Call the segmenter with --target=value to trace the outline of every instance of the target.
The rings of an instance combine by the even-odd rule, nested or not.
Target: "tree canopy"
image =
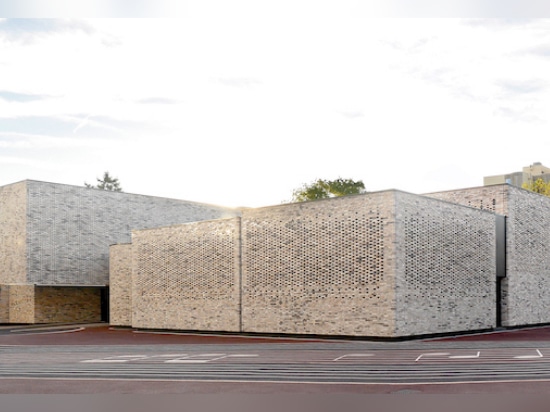
[[[335,180],[330,180],[318,179],[311,183],[301,186],[303,187],[293,190],[292,202],[299,202],[343,196],[355,194],[365,193],[365,188],[364,183],[360,180],[356,181],[349,179],[339,178]]]
[[[550,182],[547,182],[541,178],[539,178],[535,180],[529,180],[529,181],[522,184],[522,188],[526,189],[530,191],[544,195],[550,197]]]
[[[103,178],[96,178],[97,182],[99,182],[95,186],[84,182],[85,187],[89,188],[93,188],[103,190],[119,192],[122,192],[118,178],[111,177],[108,171],[103,173]]]

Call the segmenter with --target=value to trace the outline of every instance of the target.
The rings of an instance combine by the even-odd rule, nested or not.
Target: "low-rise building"
[[[131,229],[155,227],[198,220],[220,218],[239,215],[237,210],[193,202],[93,189],[67,185],[28,180],[0,187],[0,323],[36,323],[53,322],[96,321],[108,319],[109,248],[110,244],[130,242]]]

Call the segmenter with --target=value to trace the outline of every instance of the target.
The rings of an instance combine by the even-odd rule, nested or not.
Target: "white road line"
[[[376,355],[369,353],[366,354],[349,354],[343,355],[339,357],[332,360],[333,361],[338,361],[343,359],[347,357],[371,357]]]
[[[162,354],[160,355],[152,355],[148,357],[150,358],[173,358],[189,356],[188,354]]]
[[[165,361],[164,363],[205,363],[223,358],[227,356],[226,354],[198,354],[200,355],[195,355],[178,358]],[[212,359],[201,359],[199,358],[209,357]]]
[[[532,359],[543,358],[543,356],[539,349],[536,349],[536,353],[537,351],[538,355],[532,355],[516,356],[513,358],[518,359]]]
[[[235,354],[231,355],[227,355],[226,357],[228,358],[231,357],[257,357],[260,355],[256,354]]]
[[[463,355],[449,356],[449,359],[470,359],[479,358],[480,356],[480,352],[478,351],[476,355]]]
[[[165,361],[164,363],[204,363],[211,362],[223,359],[232,358],[259,357],[259,354],[234,354],[230,355],[222,354],[206,354],[200,355],[191,356],[184,358],[174,359]],[[196,359],[202,357],[208,357],[211,356],[218,356],[210,359]]]
[[[424,353],[426,354],[422,354],[416,358],[415,362],[418,362],[422,357],[435,356],[447,356],[450,354],[448,353]]]
[[[148,356],[144,355],[119,355],[121,356],[116,356],[105,358],[86,360],[80,362],[83,363],[124,363],[129,362],[135,360],[140,360],[148,358]]]

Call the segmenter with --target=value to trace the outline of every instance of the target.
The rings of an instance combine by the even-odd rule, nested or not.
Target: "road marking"
[[[164,363],[206,363],[228,358],[237,358],[254,357],[258,357],[258,354],[234,354],[230,355],[222,354],[200,354],[202,355],[197,355],[179,358],[180,359],[174,359],[165,361]],[[214,358],[208,359],[196,359],[202,357],[213,357]]]
[[[518,359],[532,359],[543,358],[543,356],[540,350],[536,349],[536,353],[537,351],[538,355],[530,355],[516,356],[513,358]]]
[[[349,358],[354,357],[371,357],[376,355],[368,353],[366,354],[349,354],[343,355],[337,358],[333,359],[333,361],[338,361],[343,359],[347,357]]]
[[[231,355],[228,355],[226,356],[227,358],[232,357],[257,357],[260,355],[256,354],[235,354]]]
[[[188,354],[162,354],[160,355],[154,355],[148,357],[150,358],[173,358],[189,356]]]
[[[140,355],[121,355],[103,358],[80,361],[83,363],[125,363],[135,361],[139,361],[157,359],[165,363],[205,363],[228,358],[243,358],[258,357],[258,354],[222,354],[212,353],[192,355],[179,353],[181,354]],[[169,358],[168,360],[161,360],[164,359]]]
[[[191,355],[183,357],[165,361],[164,363],[205,363],[216,360],[221,359],[227,356],[226,354],[201,354],[197,355]],[[205,357],[210,359],[200,359]]]
[[[427,354],[422,354],[416,358],[415,362],[418,362],[422,357],[435,356],[446,356],[451,355],[448,353],[425,353]]]
[[[463,355],[449,356],[449,359],[470,359],[479,358],[480,356],[480,352],[478,351],[476,355]]]
[[[80,362],[83,363],[124,363],[129,362],[135,360],[140,360],[148,358],[148,356],[144,355],[118,355],[120,356],[116,356],[98,359],[86,360]]]

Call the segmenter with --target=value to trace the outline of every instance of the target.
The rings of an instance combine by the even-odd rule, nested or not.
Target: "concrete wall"
[[[240,218],[190,223],[176,226],[155,229],[134,231],[132,235],[133,270],[132,275],[132,326],[142,328],[218,331],[240,331]]]
[[[395,328],[395,302],[394,195],[392,191],[373,194],[247,210],[243,211],[242,221],[243,239],[243,256],[242,315],[243,331],[248,332],[374,336],[393,336]]]
[[[22,182],[2,187],[0,187],[0,284],[21,283],[26,283],[27,265],[27,249],[26,236],[27,232],[26,228],[27,218],[27,192],[25,183]]]
[[[484,329],[496,327],[496,257],[495,218],[494,214],[425,197],[396,192],[396,248],[398,263],[398,270],[396,286],[396,336],[403,336]]]
[[[112,245],[110,248],[110,277],[109,281],[110,295],[110,324],[118,326],[132,326],[132,302],[131,298],[132,284],[132,244],[122,244],[120,245]]]
[[[108,283],[109,245],[117,243],[128,243],[131,239],[131,230],[163,226],[192,221],[235,216],[238,212],[234,210],[192,202],[92,189],[81,187],[32,181],[27,181],[28,195],[28,274],[26,282],[41,285],[104,285]]]

